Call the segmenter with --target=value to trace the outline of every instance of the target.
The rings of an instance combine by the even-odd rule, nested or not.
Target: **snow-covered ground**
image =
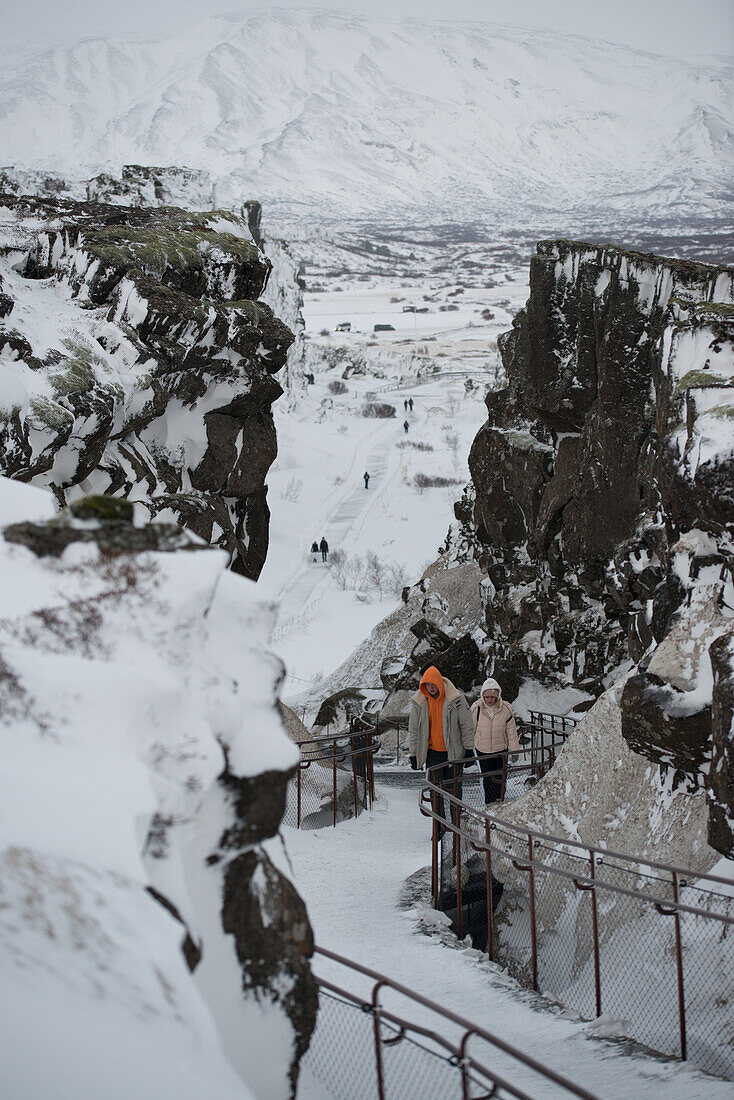
[[[628,1100],[633,1097],[723,1100],[732,1096],[732,1084],[705,1076],[690,1067],[627,1051],[623,1045],[598,1038],[598,1028],[554,1007],[516,984],[507,974],[471,947],[453,948],[440,934],[448,919],[407,896],[405,880],[431,860],[429,823],[420,815],[415,791],[383,788],[373,811],[329,829],[312,832],[283,829],[295,882],[307,904],[317,943],[380,972],[464,1016],[606,1100]],[[540,1097],[537,1080],[501,1054],[492,1065],[517,1085]],[[316,972],[361,994],[369,988],[357,976],[347,980],[342,969],[316,958]],[[308,1100],[325,1097],[312,1078],[307,1057],[299,1099]],[[443,1093],[422,1090],[422,1100],[439,1100]],[[362,1100],[358,1082],[353,1079],[353,1100]],[[436,935],[425,934],[433,925]]]
[[[280,600],[275,642],[289,672],[285,695],[297,694],[307,683],[336,667],[385,615],[398,606],[402,585],[415,581],[434,558],[453,517],[453,505],[468,477],[466,458],[471,440],[486,414],[480,391],[465,392],[463,378],[378,393],[376,379],[350,378],[346,394],[329,395],[328,383],[340,375],[333,371],[318,378],[298,405],[300,415],[276,414],[280,455],[268,478],[271,516],[270,552],[258,584]],[[356,589],[340,587],[334,566],[309,552],[313,541],[320,542],[323,535],[330,547],[353,559],[373,552],[384,567],[383,591],[365,577]],[[360,414],[368,392],[396,407],[396,417],[389,419],[366,418]],[[420,473],[452,479],[453,486],[417,488],[414,478]],[[408,395],[414,398],[413,412],[403,410]],[[364,488],[363,472],[370,473],[369,489]],[[413,444],[428,446],[431,450],[416,449]]]
[[[435,556],[453,518],[453,506],[469,477],[467,459],[472,439],[486,417],[485,394],[498,380],[497,334],[506,329],[527,296],[526,272],[514,265],[495,289],[464,288],[443,277],[407,287],[371,276],[366,284],[351,279],[333,280],[322,291],[306,294],[304,313],[314,383],[275,404],[279,454],[267,477],[271,520],[269,554],[258,585],[280,602],[274,642],[289,671],[284,694],[289,701],[340,664],[382,618],[399,605],[402,585],[415,582]],[[341,571],[308,551],[324,536],[331,550],[346,554],[352,575],[340,583]],[[395,409],[394,417],[383,419],[363,416],[367,402],[387,403]],[[382,565],[383,577],[370,577],[355,561],[374,554]],[[422,488],[415,481],[419,475],[449,479],[450,485]],[[373,341],[371,329],[374,323],[393,323],[396,329]],[[431,309],[426,314],[402,313],[405,304]],[[336,323],[352,322],[352,333],[335,332]],[[461,302],[458,311],[442,311],[439,306]],[[354,363],[366,364],[365,373],[351,373]],[[369,489],[364,487],[364,471],[370,474]]]

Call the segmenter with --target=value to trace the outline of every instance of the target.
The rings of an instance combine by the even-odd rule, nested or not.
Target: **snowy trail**
[[[419,812],[415,791],[383,790],[373,812],[339,824],[337,828],[311,832],[283,829],[296,885],[307,904],[317,943],[385,974],[475,1022],[607,1100],[627,1100],[634,1096],[687,1100],[724,1100],[732,1097],[732,1084],[705,1076],[687,1066],[624,1052],[621,1046],[593,1038],[586,1031],[588,1025],[545,1008],[545,1003],[470,949],[456,950],[417,930],[416,919],[427,911],[398,908],[405,879],[430,860],[430,828]],[[537,1079],[502,1059],[497,1057],[496,1068],[512,1074],[513,1083],[537,1095]],[[422,1100],[443,1100],[440,1096],[422,1094]],[[317,969],[326,974],[324,960],[318,960]]]
[[[359,485],[340,494],[329,510],[328,501],[340,490],[333,490],[324,501],[327,507],[320,527],[316,519],[313,526],[323,534],[331,550],[349,547],[360,535],[369,519],[369,513],[380,498],[387,491],[399,471],[400,459],[394,443],[403,436],[402,426],[391,420],[387,424],[383,423],[356,447],[348,469],[344,476],[344,484]],[[309,554],[306,561],[301,563],[277,592],[279,604],[279,619],[274,636],[276,640],[315,609],[328,583],[328,568]],[[362,474],[366,470],[370,475],[369,490],[364,488]]]

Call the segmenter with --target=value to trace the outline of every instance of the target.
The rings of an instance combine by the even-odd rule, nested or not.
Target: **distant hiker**
[[[474,723],[474,746],[482,775],[485,803],[489,804],[503,800],[507,753],[518,753],[520,749],[513,709],[503,698],[500,686],[496,680],[489,678],[483,684],[479,699],[471,707]]]
[[[409,719],[409,741],[410,763],[413,770],[426,767],[433,782],[456,797],[461,799],[463,759],[474,747],[474,730],[470,711],[463,693],[433,665],[424,672],[418,691],[411,699]],[[443,798],[439,798],[439,812],[447,821]],[[455,807],[454,821],[459,822],[459,809]]]
[[[319,550],[319,544],[315,540],[312,544],[310,552],[313,556],[313,561],[315,562],[317,561],[317,557]]]
[[[328,555],[329,549],[328,544],[325,538],[326,537],[322,537],[319,546],[322,556],[322,561],[325,562],[328,560]]]
[[[407,434],[409,429],[409,424],[407,420],[405,420],[403,425],[405,434]]]
[[[368,489],[370,477],[370,475],[366,470],[363,475],[364,481],[364,485],[365,489]]]
[[[413,406],[414,402],[411,396],[408,401],[408,405],[411,412],[413,411]]]
[[[404,410],[407,411],[408,407],[408,401],[406,398],[404,401]]]

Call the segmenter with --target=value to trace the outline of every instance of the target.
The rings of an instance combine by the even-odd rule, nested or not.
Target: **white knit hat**
[[[482,685],[480,696],[483,698],[484,692],[488,690],[495,690],[499,692],[499,698],[502,699],[502,691],[498,682],[492,678],[488,678]]]

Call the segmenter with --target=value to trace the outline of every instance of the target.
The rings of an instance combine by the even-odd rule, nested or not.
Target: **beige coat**
[[[509,704],[501,698],[501,693],[499,700],[492,708],[488,707],[481,696],[471,707],[475,730],[474,745],[478,752],[486,754],[493,754],[506,751],[516,752],[520,750],[513,710]]]
[[[443,734],[449,761],[459,761],[472,752],[474,734],[471,716],[464,694],[448,679],[443,677],[445,695],[443,709]],[[419,769],[425,765],[427,755],[429,735],[429,722],[428,703],[425,695],[419,691],[412,697],[409,715],[409,754],[416,757]]]

